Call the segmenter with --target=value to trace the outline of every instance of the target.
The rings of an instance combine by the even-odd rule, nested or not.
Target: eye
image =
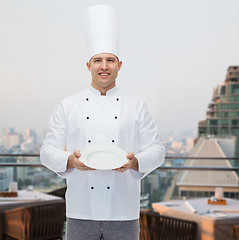
[[[95,59],[94,62],[100,62],[100,59]]]

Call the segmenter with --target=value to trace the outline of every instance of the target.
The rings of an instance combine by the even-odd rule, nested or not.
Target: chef
[[[103,5],[96,5],[87,9],[85,13],[86,34],[89,53],[87,67],[91,74],[92,79],[90,87],[75,95],[63,99],[56,108],[50,119],[48,130],[41,149],[40,157],[42,164],[67,180],[66,204],[67,226],[67,240],[92,240],[96,239],[115,240],[139,240],[140,180],[163,163],[165,154],[164,147],[159,143],[157,128],[152,120],[145,103],[136,99],[117,88],[116,79],[122,64],[119,58],[118,30],[116,13],[111,7]],[[98,145],[108,147],[115,147],[123,149],[126,153],[127,162],[113,170],[99,170],[89,167],[81,161],[81,150]]]

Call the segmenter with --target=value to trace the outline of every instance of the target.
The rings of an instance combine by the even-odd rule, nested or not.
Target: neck
[[[105,97],[106,93],[106,92],[115,87],[115,83],[114,83],[111,85],[106,87],[102,87],[94,84],[94,82],[91,83],[91,84],[93,88],[98,89],[96,90],[100,91],[101,95],[104,95]]]

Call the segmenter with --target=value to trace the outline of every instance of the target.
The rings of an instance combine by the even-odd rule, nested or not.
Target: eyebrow
[[[115,60],[119,62],[119,61],[118,57],[108,57],[107,60],[110,59],[111,60]],[[94,57],[90,59],[90,61],[94,60],[92,61],[96,60],[100,60],[103,58],[99,57]]]
[[[108,57],[105,59],[110,59],[117,60],[117,58],[113,57]],[[98,59],[102,59],[104,58],[98,57],[94,57],[93,60]]]

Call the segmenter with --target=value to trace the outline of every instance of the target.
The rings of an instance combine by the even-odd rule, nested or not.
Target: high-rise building
[[[31,137],[33,139],[33,143],[36,144],[37,142],[37,135],[35,131],[35,130],[29,128],[26,130],[25,139],[25,140],[29,140]]]
[[[199,122],[198,129],[198,136],[210,136],[208,135],[221,136],[232,135],[236,137],[235,157],[239,157],[239,66],[229,66],[227,72],[225,81],[221,84],[218,85],[213,94],[212,100],[209,104],[206,119]]]
[[[10,149],[14,147],[19,146],[19,148],[22,141],[22,136],[20,134],[14,133],[8,133],[10,134],[5,134],[4,137],[4,147],[8,149]]]
[[[7,134],[11,134],[15,133],[15,132],[14,128],[10,127],[11,128],[6,128],[6,132]]]

